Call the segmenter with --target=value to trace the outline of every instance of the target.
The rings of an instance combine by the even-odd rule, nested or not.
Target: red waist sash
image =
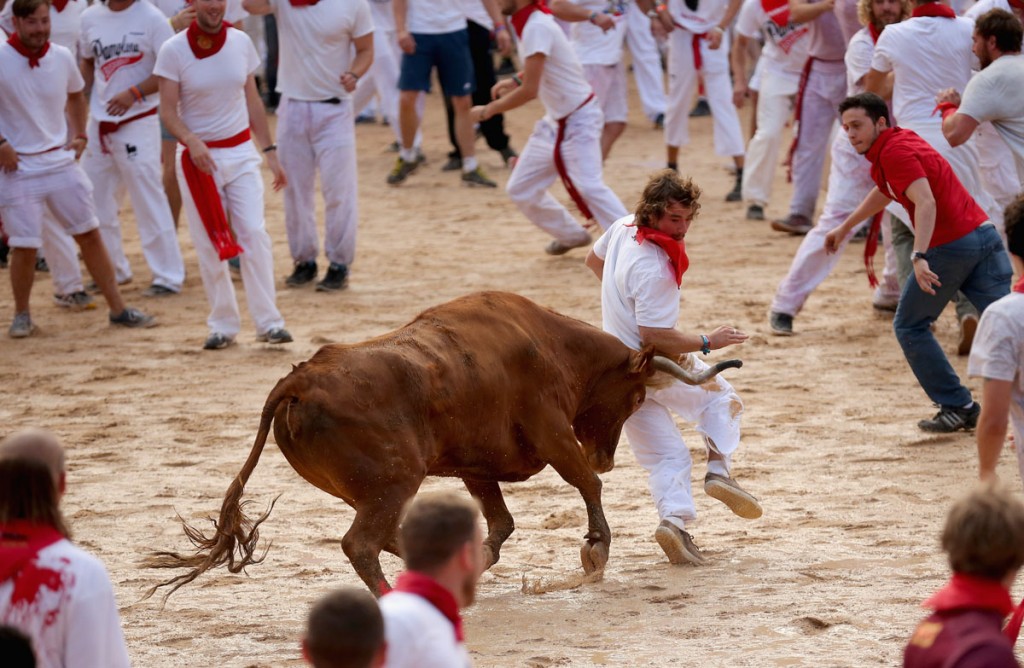
[[[103,154],[109,154],[110,152],[107,147],[106,136],[116,131],[123,126],[143,118],[155,115],[158,111],[158,107],[154,107],[153,109],[135,116],[119,121],[101,121],[99,124],[99,138],[101,149]]]
[[[243,250],[236,242],[229,226],[214,177],[202,171],[192,162],[189,150],[187,146],[182,155],[182,170],[188,187],[204,227],[221,260],[228,260],[241,254]],[[207,148],[231,148],[242,144],[250,140],[250,132],[248,128],[230,138],[206,142]]]
[[[589,223],[585,227],[590,227],[595,220],[593,215],[585,201],[573,183],[568,173],[562,154],[561,147],[565,137],[567,122],[570,116],[593,100],[596,95],[592,92],[579,106],[563,118],[558,119],[558,128],[554,151],[554,160],[557,171],[568,193],[579,210]]]

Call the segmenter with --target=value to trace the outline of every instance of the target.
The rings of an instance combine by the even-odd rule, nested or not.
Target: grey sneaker
[[[667,520],[662,520],[655,533],[655,539],[663,550],[671,563],[677,565],[688,564],[700,566],[705,564],[705,559],[688,532],[681,530]]]
[[[147,288],[141,294],[146,297],[162,297],[175,295],[179,292],[165,286],[154,283]]]
[[[397,157],[395,165],[387,177],[387,183],[391,185],[396,185],[400,184],[406,180],[408,176],[416,170],[420,163],[418,160],[410,162],[406,161],[400,157]]]
[[[765,219],[763,206],[756,204],[749,205],[745,216],[747,220],[755,220],[760,221]]]
[[[203,349],[208,350],[217,350],[226,348],[234,343],[234,337],[216,332],[211,332],[204,342]]]
[[[591,240],[588,235],[587,239],[574,244],[565,244],[557,240],[551,241],[545,248],[545,253],[555,256],[563,255],[573,249],[586,246],[590,244]]]
[[[745,519],[756,519],[762,516],[763,511],[761,506],[755,497],[744,490],[740,486],[734,479],[709,472],[705,476],[704,489],[707,494],[728,506],[733,513]]]
[[[112,325],[118,325],[130,328],[150,328],[157,324],[154,316],[148,315],[137,309],[129,307],[127,307],[119,314],[109,314],[109,320]]]
[[[485,175],[480,167],[478,167],[472,171],[462,173],[462,182],[468,186],[479,187],[497,188],[497,183],[490,179]]]
[[[54,303],[60,307],[75,311],[96,309],[96,305],[91,295],[90,295],[83,290],[61,295],[56,293],[53,297]]]
[[[793,336],[793,316],[778,312],[770,312],[770,327],[773,334],[780,336]]]
[[[29,312],[22,312],[16,314],[9,329],[9,336],[12,338],[27,338],[37,331],[37,328],[32,321]]]
[[[273,328],[265,332],[257,334],[256,340],[259,342],[265,342],[271,344],[278,344],[289,343],[293,341],[292,335],[285,328]]]

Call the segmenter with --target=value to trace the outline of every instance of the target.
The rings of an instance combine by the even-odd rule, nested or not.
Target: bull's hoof
[[[484,544],[483,547],[483,557],[484,571],[485,571],[492,567],[498,560],[498,556],[488,545]]]
[[[586,541],[581,548],[581,560],[584,571],[588,575],[604,568],[609,558],[609,548],[607,543],[601,542],[591,543]]]

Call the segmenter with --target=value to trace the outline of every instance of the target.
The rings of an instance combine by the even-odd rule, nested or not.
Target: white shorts
[[[603,113],[605,123],[625,123],[628,117],[627,88],[625,64],[621,61],[614,65],[583,65],[584,73],[594,92],[596,98]]]
[[[92,196],[92,185],[77,163],[71,162],[64,166],[38,173],[0,172],[0,214],[10,247],[39,249],[42,245],[42,223],[44,211],[47,207],[66,231],[73,236],[88,232],[98,227]]]

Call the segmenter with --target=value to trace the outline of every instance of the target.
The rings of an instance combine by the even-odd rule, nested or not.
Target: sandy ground
[[[652,538],[657,519],[642,470],[623,441],[615,470],[603,476],[605,509],[615,538],[604,581],[572,587],[582,572],[577,551],[587,522],[581,498],[549,469],[529,481],[504,486],[517,526],[498,563],[481,580],[477,604],[467,612],[467,639],[477,666],[858,666],[898,664],[904,642],[920,614],[919,604],[947,575],[936,540],[946,508],[974,479],[973,435],[930,436],[914,425],[933,411],[900,355],[887,318],[874,314],[857,244],[796,320],[798,337],[774,338],[767,329],[767,306],[800,240],[743,219],[744,206],[722,201],[732,182],[724,159],[713,155],[710,118],[693,121],[694,141],[680,163],[706,190],[703,209],[687,240],[692,266],[684,279],[681,328],[700,332],[728,322],[751,333],[749,343],[712,359],[739,356],[746,366],[727,375],[745,401],[744,440],[734,473],[765,505],[762,520],[743,521],[695,487],[701,521],[693,533],[711,562],[705,568],[671,567]],[[169,575],[139,566],[150,549],[187,549],[175,513],[194,521],[214,512],[252,445],[263,401],[276,380],[327,342],[357,342],[400,326],[426,307],[481,288],[513,291],[596,325],[600,322],[598,282],[585,269],[581,250],[556,259],[540,252],[548,239],[519,214],[501,190],[466,189],[441,168],[447,148],[435,95],[428,102],[427,165],[399,189],[388,188],[390,130],[381,126],[360,126],[360,246],[349,289],[339,295],[281,288],[277,300],[297,341],[277,348],[257,343],[248,319],[238,345],[215,354],[201,351],[207,309],[188,233],[180,231],[189,276],[182,296],[152,301],[140,296],[149,279],[132,224],[126,232],[136,277],[124,293],[160,318],[157,329],[129,332],[107,326],[105,309],[67,314],[51,304],[49,277],[41,275],[33,293],[39,337],[0,341],[0,420],[4,431],[39,425],[55,430],[69,445],[69,488],[64,504],[78,542],[104,559],[114,583],[131,656],[136,666],[300,666],[298,640],[310,602],[333,587],[359,584],[338,543],[354,515],[348,507],[300,479],[270,444],[246,490],[258,506],[284,493],[262,534],[273,546],[265,563],[251,568],[248,577],[217,570],[179,591],[161,608],[159,599],[140,601],[145,590]],[[630,207],[648,175],[663,163],[662,137],[642,116],[634,94],[630,127],[606,164],[607,181]],[[280,195],[267,194],[267,216],[279,279],[290,271]],[[515,146],[521,148],[540,109],[534,104],[507,119]],[[502,183],[508,178],[497,154],[481,147],[482,165]],[[948,312],[936,331],[947,351],[955,347],[956,323]],[[784,215],[789,192],[780,172],[769,215]],[[7,288],[0,290],[0,312],[8,320],[14,308]],[[704,477],[704,452],[695,449],[695,481]],[[1017,485],[1011,458],[1005,457],[1002,474]],[[385,573],[397,574],[399,561],[385,554]],[[426,486],[462,488],[458,481],[429,480]],[[681,426],[692,447],[700,443],[690,426]],[[953,358],[962,374],[966,359]]]

